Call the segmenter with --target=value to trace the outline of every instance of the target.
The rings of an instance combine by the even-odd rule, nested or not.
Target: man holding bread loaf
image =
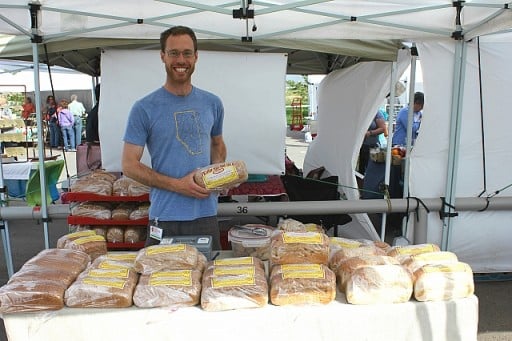
[[[224,162],[226,157],[226,147],[222,135],[224,112],[222,101],[218,96],[193,86],[191,79],[198,57],[196,34],[189,28],[182,26],[175,26],[161,33],[160,40],[160,57],[166,69],[166,80],[163,86],[135,102],[129,115],[125,133],[122,160],[122,167],[124,175],[151,187],[150,200],[150,223],[146,246],[157,244],[165,237],[181,235],[212,235],[212,249],[220,250],[220,241],[217,217],[218,194],[200,185],[193,180],[196,170],[212,164]],[[151,168],[140,161],[146,145],[151,158]]]

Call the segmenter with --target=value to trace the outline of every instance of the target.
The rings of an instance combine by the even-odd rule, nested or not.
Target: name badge
[[[161,239],[162,241],[163,232],[164,231],[160,228],[156,226],[150,225],[150,235],[149,233],[150,238],[152,238],[160,241]]]

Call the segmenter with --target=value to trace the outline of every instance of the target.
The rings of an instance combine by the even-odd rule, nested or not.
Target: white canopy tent
[[[411,156],[411,174],[420,174],[421,162],[416,164],[415,155],[429,150],[428,157],[439,156],[439,180],[428,176],[410,179],[411,195],[420,196],[419,183],[443,183],[434,195],[446,197],[448,216],[458,193],[475,195],[474,191],[461,190],[457,171],[462,165],[459,161],[459,145],[463,145],[465,133],[461,133],[461,124],[466,118],[468,96],[465,92],[466,53],[475,38],[509,31],[512,26],[512,13],[510,2],[485,0],[465,1],[428,0],[420,1],[398,0],[353,1],[345,0],[308,0],[296,1],[274,0],[270,2],[246,1],[241,2],[164,0],[114,0],[106,2],[47,0],[29,6],[26,1],[0,0],[0,33],[7,35],[1,37],[0,58],[28,58],[38,64],[40,54],[54,64],[66,64],[96,76],[99,71],[99,47],[114,46],[141,48],[154,47],[160,31],[170,26],[183,24],[192,27],[198,34],[202,48],[221,51],[286,52],[289,59],[288,72],[299,70],[303,73],[318,73],[319,68],[327,72],[365,60],[396,61],[402,42],[417,42],[422,62],[427,102],[425,114],[439,105],[438,111],[448,128],[443,128],[426,118],[421,135],[427,135],[428,125],[437,126],[436,135],[439,141],[444,141],[442,154],[432,146],[418,144]],[[475,270],[500,271],[504,268],[511,269],[510,257],[496,268],[487,256],[481,263],[470,257],[465,258],[485,265]],[[329,118],[338,115],[338,111],[319,113],[319,138],[331,143],[322,131],[322,125],[330,124]],[[456,218],[444,218],[441,244],[448,249],[452,223]],[[488,89],[510,89],[510,84],[490,77],[482,86]],[[315,65],[315,71],[301,64],[304,60],[289,61],[304,51],[310,52],[307,66]],[[382,89],[372,94],[371,103],[362,104],[371,110]],[[497,108],[507,108],[502,101],[504,97],[493,99]],[[506,178],[497,172],[497,184],[506,183]],[[490,42],[489,56],[497,42]],[[333,172],[339,171],[341,167],[333,165]],[[509,158],[501,159],[505,166]],[[508,191],[501,191],[498,195],[506,195]],[[469,97],[475,98],[475,93],[470,93]],[[499,60],[488,58],[493,63]]]

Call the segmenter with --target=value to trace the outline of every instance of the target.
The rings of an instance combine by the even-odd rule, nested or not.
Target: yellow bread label
[[[453,253],[445,251],[441,251],[437,252],[431,252],[423,253],[411,256],[412,260],[417,261],[426,261],[424,262],[433,261],[441,261],[446,260],[448,261],[457,259],[456,255]]]
[[[323,240],[322,235],[323,234],[310,232],[304,233],[285,232],[284,234],[283,232],[283,242],[286,243],[291,243],[312,244],[322,244]]]
[[[74,239],[87,236],[91,236],[96,235],[95,231],[91,230],[83,230],[85,231],[80,231],[68,234],[67,237],[70,239],[74,238]]]
[[[146,248],[145,254],[148,255],[153,255],[163,253],[168,253],[181,252],[185,251],[185,244],[170,244],[168,245],[157,245]]]
[[[89,271],[88,276],[89,277],[95,277],[114,278],[128,278],[129,274],[129,272],[128,268],[124,268],[124,269],[120,268],[122,269],[93,269]]]
[[[470,267],[465,263],[459,262],[458,263],[446,264],[434,264],[426,265],[421,268],[425,273],[431,273],[438,272],[443,273],[464,272],[471,272],[471,271]]]
[[[363,243],[354,240],[354,241],[349,240],[345,239],[340,239],[335,237],[331,237],[330,239],[330,243],[341,247],[344,248],[357,248],[363,245],[361,244]]]
[[[213,277],[211,280],[212,288],[220,288],[229,287],[246,286],[255,285],[255,276],[226,276],[224,277]]]
[[[214,260],[214,265],[220,266],[224,266],[245,265],[253,265],[254,261],[253,257],[240,257],[238,258],[230,258],[220,259]]]
[[[135,261],[137,254],[138,253],[123,253],[119,254],[107,254],[107,258],[110,260],[125,261]]]
[[[283,269],[282,276],[283,279],[321,279],[325,278],[325,272],[323,268],[313,267],[310,269],[305,268],[303,269],[297,268],[287,269]]]
[[[192,286],[192,270],[176,270],[174,271],[168,271],[156,272],[150,275],[149,284],[152,286]]]
[[[73,241],[76,245],[80,245],[85,244],[91,242],[106,242],[105,238],[103,236],[99,235],[92,235],[94,236],[81,237]]]
[[[288,271],[322,271],[322,265],[318,264],[285,264],[280,266],[283,272]]]
[[[398,254],[405,255],[412,255],[424,253],[437,251],[435,246],[432,244],[425,244],[423,245],[414,245],[406,247],[396,247],[396,252],[397,250]]]
[[[85,284],[99,286],[106,287],[110,287],[119,289],[123,289],[128,281],[118,278],[111,278],[91,277],[85,277],[82,282]]]
[[[216,276],[239,275],[252,276],[256,275],[255,274],[255,266],[238,266],[236,267],[215,267],[213,271],[213,275]]]
[[[106,260],[101,262],[97,265],[98,270],[99,269],[128,269],[129,267],[129,266],[118,263],[115,263],[111,261]]]
[[[210,168],[203,172],[202,173],[202,178],[206,188],[210,189],[219,187],[227,183],[234,182],[239,179],[239,175],[235,165],[228,165],[223,166]]]

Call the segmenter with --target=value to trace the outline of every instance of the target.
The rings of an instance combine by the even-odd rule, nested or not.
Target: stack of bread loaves
[[[42,251],[24,264],[21,269],[10,278],[7,284],[0,288],[0,313],[8,313],[53,310],[57,310],[63,308],[64,304],[64,292],[68,287],[86,267],[90,262],[90,256],[81,251],[68,249],[47,249]]]
[[[273,236],[271,244],[271,256],[270,263],[272,267],[270,275],[270,298],[272,303],[276,305],[299,304],[325,304],[333,301],[336,295],[336,279],[334,274],[327,266],[329,254],[329,238],[322,232],[286,232],[282,231]]]
[[[154,307],[176,307],[191,306],[199,304],[201,291],[201,277],[207,261],[206,257],[193,246],[184,244],[171,244],[169,245],[156,245],[147,247],[139,250],[135,262],[135,268],[141,275],[133,296],[133,301],[136,306],[145,308]]]
[[[203,275],[201,299],[201,307],[207,311],[221,311],[237,309],[256,308],[265,306],[268,302],[268,285],[263,262],[259,259],[255,257],[237,257],[214,260],[209,262]]]

